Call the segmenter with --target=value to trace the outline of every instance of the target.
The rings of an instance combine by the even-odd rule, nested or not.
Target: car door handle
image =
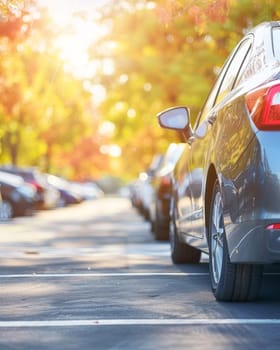
[[[210,125],[213,125],[216,120],[217,116],[217,114],[218,113],[214,112],[210,114],[207,120]]]
[[[192,136],[188,138],[187,143],[190,145],[194,142],[195,138],[196,137]]]

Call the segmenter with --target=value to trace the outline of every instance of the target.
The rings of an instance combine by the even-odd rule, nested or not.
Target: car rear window
[[[280,59],[280,27],[274,27],[272,31],[272,37],[273,47],[274,55],[279,61]]]

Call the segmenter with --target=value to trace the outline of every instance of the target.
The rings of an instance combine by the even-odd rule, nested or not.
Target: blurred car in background
[[[181,143],[171,143],[168,147],[160,167],[155,173],[150,182],[152,189],[152,195],[150,205],[150,214],[149,216],[151,224],[151,230],[154,234],[156,240],[169,240],[169,229],[170,217],[169,213],[170,209],[170,200],[172,196],[172,173],[176,164],[182,153],[186,145],[187,144]]]
[[[137,208],[140,213],[146,220],[150,220],[150,206],[152,201],[153,195],[153,190],[151,182],[156,173],[160,167],[163,161],[164,156],[162,154],[158,154],[153,157],[150,165],[146,171],[140,173],[138,178],[133,187],[133,193],[131,190],[131,194],[133,197],[133,202],[137,207]]]
[[[188,144],[176,167],[174,175],[175,182],[171,211],[170,237],[172,258],[175,263],[184,262],[199,263],[201,251],[209,254],[209,264],[211,285],[214,296],[220,301],[245,301],[257,298],[262,279],[262,269],[264,264],[280,263],[280,164],[279,160],[280,144],[280,22],[266,22],[248,32],[235,48],[225,63],[192,129],[190,122],[190,116],[188,107],[174,107],[162,112],[157,116],[162,127],[181,131]]]
[[[87,200],[96,199],[100,198],[104,196],[104,193],[102,189],[94,182],[74,182],[73,180],[70,184],[72,188],[72,190],[78,194],[83,200]]]
[[[24,181],[22,177],[4,172],[0,171],[0,188],[2,200],[0,204],[0,220],[5,221],[17,216],[22,216],[32,214],[35,208],[36,204],[36,192],[34,187]]]
[[[69,182],[65,179],[61,177],[55,175],[49,174],[45,174],[47,182],[52,186],[59,192],[59,196],[58,205],[60,207],[62,207],[73,204],[78,204],[82,202],[83,200],[82,196],[76,191],[73,188]]]
[[[139,190],[140,189],[139,180],[140,182],[139,178],[138,178],[129,183],[128,187],[129,191],[129,196],[132,206],[138,210],[140,213],[141,202]]]
[[[2,195],[0,190],[0,222],[1,221],[6,220],[4,219],[2,220]],[[0,189],[1,189],[1,183],[0,185]]]
[[[36,209],[49,209],[57,207],[59,199],[59,192],[52,186],[48,184],[44,175],[37,168],[29,167],[4,166],[0,166],[0,171],[1,171],[20,176],[24,179],[24,181],[32,185],[36,192],[36,199],[37,197],[36,205]]]

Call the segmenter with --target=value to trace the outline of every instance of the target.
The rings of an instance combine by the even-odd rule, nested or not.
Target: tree
[[[100,9],[98,24],[105,29],[103,36],[93,42],[89,52],[90,59],[95,68],[95,74],[85,80],[66,69],[55,42],[58,37],[65,38],[65,34],[53,24],[50,16],[31,1],[0,2],[1,19],[0,24],[0,45],[2,54],[0,64],[0,122],[1,161],[20,164],[39,165],[44,169],[67,173],[74,177],[84,177],[88,174],[117,173],[122,176],[133,177],[149,165],[154,153],[164,153],[171,141],[180,141],[180,135],[174,138],[174,133],[165,131],[158,126],[156,116],[158,112],[173,105],[189,105],[193,123],[218,72],[229,53],[248,29],[260,22],[279,18],[280,4],[275,0],[183,0],[124,0],[114,1]],[[102,147],[116,144],[122,148],[122,158],[110,158],[108,154],[100,151]],[[93,104],[93,90],[85,86],[102,88],[107,94],[100,104]],[[101,134],[99,128],[103,123],[113,125],[112,133],[106,136]],[[78,13],[74,19],[88,22],[92,13]],[[75,31],[71,24],[65,30],[69,33]]]
[[[231,1],[223,0],[204,0],[192,1],[164,0],[155,2],[142,0],[134,1],[127,1],[115,2],[104,9],[101,24],[109,23],[111,29],[107,36],[91,48],[92,58],[104,63],[110,60],[113,68],[109,74],[102,70],[102,63],[97,80],[106,88],[107,97],[100,108],[102,114],[116,125],[115,140],[123,147],[124,157],[136,173],[146,167],[156,151],[163,152],[174,138],[174,134],[162,131],[157,125],[156,114],[161,110],[174,105],[189,105],[193,123],[220,68],[228,55],[247,29],[265,20],[278,19],[280,6],[276,0]]]
[[[0,105],[0,111],[1,131],[0,136],[2,153],[1,158],[2,162],[23,165],[40,165],[43,170],[48,171],[54,167],[53,160],[55,153],[71,152],[80,139],[87,136],[93,132],[90,106],[91,102],[91,94],[84,89],[82,81],[78,80],[70,73],[65,72],[58,52],[52,44],[50,39],[55,36],[46,17],[42,13],[39,22],[32,21],[32,29],[22,35],[26,21],[23,15],[16,17],[12,15],[1,24],[0,44],[4,53],[0,65],[1,80],[0,85],[1,100]],[[60,169],[58,164],[55,169]],[[44,32],[45,37],[41,38]]]

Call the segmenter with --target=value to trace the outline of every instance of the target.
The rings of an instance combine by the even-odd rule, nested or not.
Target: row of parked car
[[[157,239],[170,239],[171,260],[175,263],[199,263],[202,251],[209,255],[209,266],[211,286],[215,298],[220,301],[247,301],[256,299],[261,288],[263,266],[280,263],[280,164],[279,160],[280,142],[280,22],[266,22],[249,31],[238,44],[226,61],[195,122],[191,125],[189,108],[181,106],[171,108],[159,113],[157,117],[160,127],[180,132],[187,142],[183,146],[177,145],[164,156],[159,156],[147,171],[141,174],[132,188],[131,197],[132,202],[149,221]]]
[[[132,204],[140,213],[144,218],[150,222],[151,231],[156,240],[163,241],[169,240],[169,234],[170,202],[172,195],[172,179],[175,166],[186,146],[184,143],[171,143],[167,149],[165,154],[158,154],[154,156],[150,165],[146,171],[140,173],[138,179],[131,184],[130,189],[130,193]]]
[[[81,183],[68,181],[61,177],[50,174],[43,173],[36,168],[19,167],[13,166],[0,166],[0,194],[2,198],[0,205],[0,220],[5,221],[17,216],[23,216],[31,214],[38,210],[51,209],[79,203],[87,199],[94,199],[103,196],[103,192],[97,184],[93,182]]]

